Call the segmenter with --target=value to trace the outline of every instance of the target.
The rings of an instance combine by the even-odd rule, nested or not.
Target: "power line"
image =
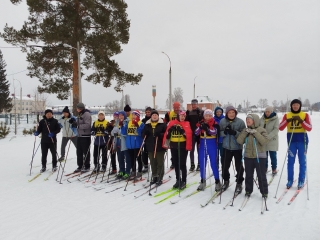
[[[9,76],[21,73],[27,71],[27,69],[19,72],[18,72],[7,75],[8,76]]]

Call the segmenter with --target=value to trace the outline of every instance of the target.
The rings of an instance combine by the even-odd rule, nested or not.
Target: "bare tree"
[[[123,98],[121,98],[120,103],[123,102],[124,102],[124,105],[128,105],[131,106],[132,104],[130,97],[129,93],[128,95],[127,93],[126,96],[125,94]]]
[[[275,109],[279,106],[279,102],[276,100],[275,99],[272,103],[272,104]]]
[[[258,103],[258,107],[264,108],[268,106],[268,100],[266,99],[259,99]]]
[[[305,100],[302,105],[304,106],[302,107],[307,107],[309,110],[311,106],[309,99],[305,99]]]
[[[182,107],[184,101],[183,98],[183,90],[179,87],[174,89],[174,92],[172,96],[172,102],[179,102],[181,106],[181,109],[183,109],[183,105]],[[169,106],[169,99],[167,99],[166,102],[166,106],[169,110],[172,106]]]
[[[119,111],[121,107],[120,101],[116,100],[112,101],[114,102],[110,102],[105,105],[106,111],[107,112],[109,113],[112,112],[110,113],[114,112]]]

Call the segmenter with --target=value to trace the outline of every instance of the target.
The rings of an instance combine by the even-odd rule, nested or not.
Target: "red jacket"
[[[185,121],[181,122],[175,119],[176,120],[171,120],[168,125],[165,133],[163,138],[163,142],[162,145],[164,146],[162,147],[167,149],[169,147],[165,144],[167,139],[166,139],[168,132],[168,131],[171,127],[175,125],[179,125],[184,129],[186,136],[186,149],[187,151],[191,151],[192,149],[192,131],[190,125],[191,124],[187,121]]]

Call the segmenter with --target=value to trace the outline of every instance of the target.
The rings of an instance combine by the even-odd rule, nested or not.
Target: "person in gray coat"
[[[73,126],[77,126],[78,133],[77,144],[77,162],[78,168],[73,172],[86,172],[90,170],[90,156],[91,134],[91,130],[92,118],[89,110],[85,109],[85,107],[83,103],[78,103],[77,106],[77,111],[79,114],[77,119],[76,122],[73,122]]]
[[[279,120],[277,114],[273,111],[273,107],[270,106],[266,107],[266,108],[264,113],[260,120],[260,127],[262,127],[267,130],[269,142],[266,147],[267,160],[266,161],[266,172],[268,168],[268,152],[271,160],[272,174],[276,174],[277,172],[277,153],[279,144],[278,141],[279,124]]]
[[[223,149],[222,171],[222,175],[224,182],[222,189],[224,191],[229,187],[230,179],[230,175],[229,170],[232,160],[233,156],[235,160],[235,165],[237,173],[236,178],[237,183],[236,188],[236,193],[241,193],[242,189],[242,183],[244,180],[243,175],[244,171],[242,163],[242,144],[237,143],[236,139],[242,130],[245,129],[245,124],[243,120],[237,117],[237,113],[236,109],[232,106],[228,106],[226,109],[226,114],[225,118],[221,119],[219,126],[220,126],[220,136],[224,138],[222,143]]]
[[[76,148],[77,148],[77,129],[76,127],[72,127],[72,123],[77,119],[73,116],[72,116],[70,112],[68,107],[67,106],[63,109],[62,114],[63,112],[63,117],[58,120],[60,128],[62,128],[62,133],[61,152],[61,157],[57,160],[60,162],[64,160],[65,160],[65,149],[69,140],[73,143]]]

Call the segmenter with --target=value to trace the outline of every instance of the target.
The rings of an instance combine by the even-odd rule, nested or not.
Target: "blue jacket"
[[[223,109],[219,107],[216,107],[214,111],[214,117],[215,123],[216,121],[219,125],[220,123],[220,121],[224,118],[226,117],[223,115]],[[219,117],[216,116],[216,112],[217,110],[221,110],[222,112],[221,116]],[[221,135],[219,138],[219,141],[217,142],[221,143],[223,142],[223,138]]]
[[[136,128],[136,132],[133,134],[128,133],[128,126],[131,125],[130,121],[126,121],[121,129],[121,135],[125,135],[126,137],[126,145],[127,149],[137,149],[141,147],[143,141],[142,136],[142,132],[144,128],[144,123],[140,121],[139,122],[139,127]]]

